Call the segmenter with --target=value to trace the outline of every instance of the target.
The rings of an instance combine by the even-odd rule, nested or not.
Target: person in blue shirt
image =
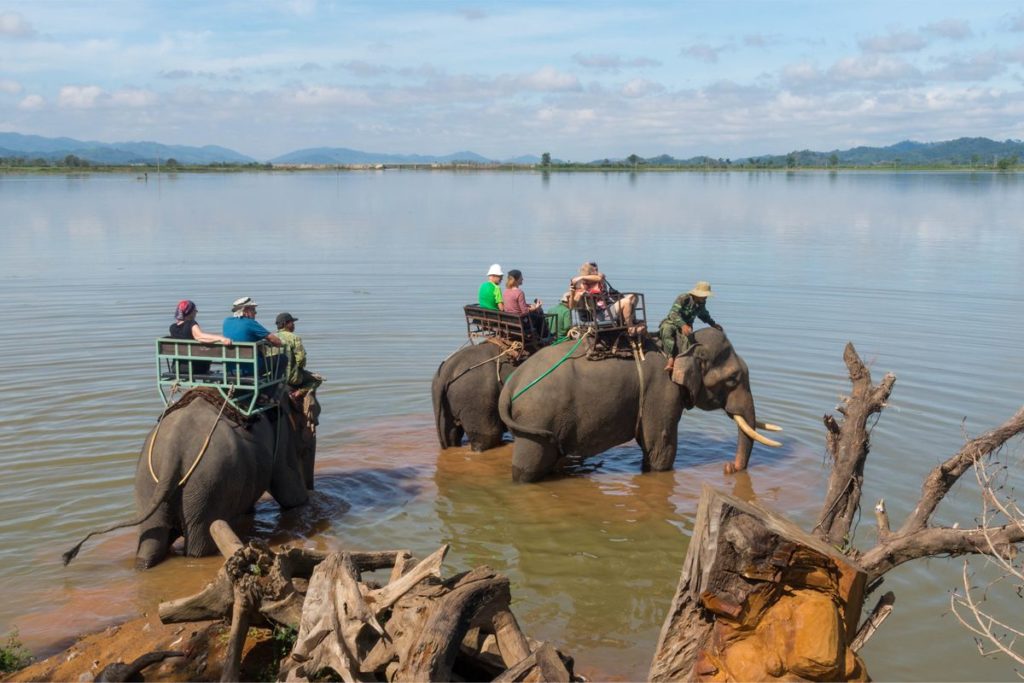
[[[257,304],[249,297],[243,297],[234,301],[232,308],[232,316],[225,319],[222,326],[222,332],[224,336],[235,342],[256,342],[264,340],[274,346],[280,347],[282,343],[278,337],[255,320]]]
[[[254,342],[265,341],[276,347],[282,347],[282,342],[278,336],[272,333],[255,320],[257,304],[249,297],[243,297],[234,301],[232,308],[232,316],[225,319],[222,326],[222,334],[233,342]],[[237,363],[227,363],[227,369],[229,373],[239,372],[244,376],[251,371]],[[266,359],[260,354],[257,365],[258,372],[262,375],[267,371]],[[283,372],[283,364],[278,370]]]

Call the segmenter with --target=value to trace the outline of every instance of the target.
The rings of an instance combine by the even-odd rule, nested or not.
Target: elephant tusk
[[[732,415],[732,417],[737,424],[740,430],[750,438],[764,445],[772,447],[780,447],[781,443],[767,438],[760,434],[749,426],[745,419],[738,415]]]
[[[783,431],[782,427],[774,424],[757,421],[755,424],[756,428],[759,429],[768,431],[779,432]]]

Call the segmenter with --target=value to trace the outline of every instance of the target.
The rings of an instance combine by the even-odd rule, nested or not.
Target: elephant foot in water
[[[136,570],[146,570],[160,563],[166,558],[170,545],[169,530],[165,527],[145,529],[140,535],[135,564]]]
[[[471,437],[470,442],[470,447],[473,452],[480,452],[500,446],[503,443],[502,432],[492,433],[476,434]]]
[[[535,437],[524,435],[516,435],[513,454],[512,473],[514,482],[521,483],[536,482],[554,470],[559,460],[559,454],[555,445],[547,441]]]

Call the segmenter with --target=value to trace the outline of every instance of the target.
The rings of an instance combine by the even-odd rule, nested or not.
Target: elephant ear
[[[672,381],[685,389],[689,394],[689,402],[691,405],[695,401],[702,384],[702,366],[696,357],[693,354],[676,358],[671,377]]]

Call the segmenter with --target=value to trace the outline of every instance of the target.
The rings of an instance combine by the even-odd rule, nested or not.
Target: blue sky
[[[585,161],[628,154],[732,157],[810,149],[823,150],[972,136],[1024,139],[1024,4],[1019,2],[869,1],[536,2],[507,0],[502,2],[329,2],[324,0],[188,2],[76,2],[68,0],[0,1],[0,131],[107,141],[154,140],[170,144],[221,144],[262,160],[305,146],[347,147],[375,152],[441,154],[468,149],[496,159],[548,151],[556,158]]]

